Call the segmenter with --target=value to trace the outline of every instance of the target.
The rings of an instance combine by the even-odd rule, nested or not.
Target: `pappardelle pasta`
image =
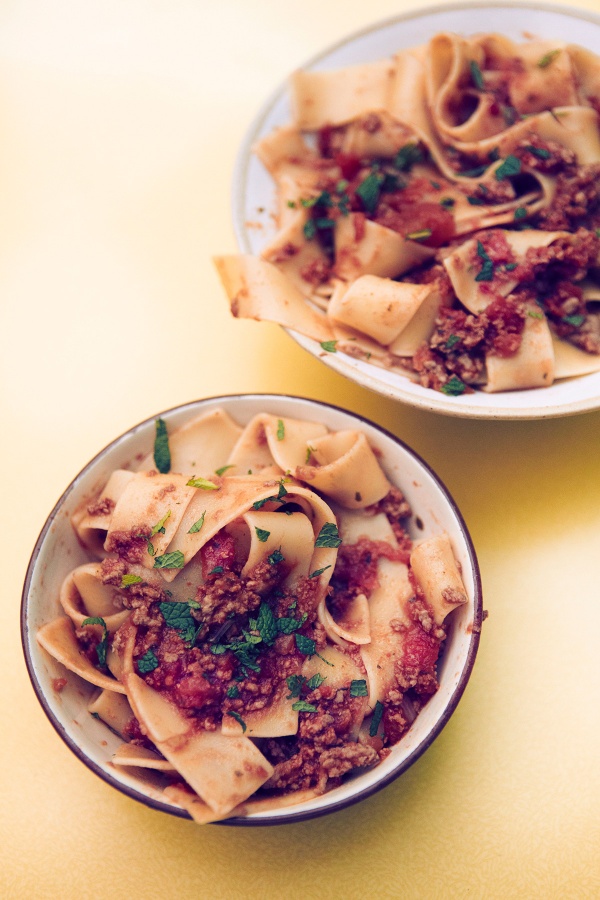
[[[446,634],[448,615],[468,599],[448,535],[442,532],[413,543],[407,529],[412,512],[399,487],[391,483],[363,432],[355,430],[330,431],[321,423],[259,413],[243,428],[222,409],[214,409],[169,432],[163,419],[157,419],[154,448],[130,469],[115,470],[100,491],[77,510],[72,523],[91,560],[68,573],[60,592],[61,615],[38,630],[37,641],[56,660],[97,689],[88,710],[124,739],[111,760],[137,779],[151,779],[163,798],[184,808],[199,823],[297,804],[337,786],[346,775],[377,765],[403,736],[438,685],[436,667]]]
[[[321,343],[324,353],[342,352],[400,372],[424,386],[455,396],[479,389],[494,392],[550,386],[555,380],[600,371],[600,58],[585,49],[558,40],[517,43],[496,33],[471,36],[440,32],[425,45],[399,52],[392,58],[332,71],[297,71],[290,81],[293,122],[270,133],[253,148],[276,184],[278,231],[259,256],[220,256],[215,262],[235,316],[272,320]]]

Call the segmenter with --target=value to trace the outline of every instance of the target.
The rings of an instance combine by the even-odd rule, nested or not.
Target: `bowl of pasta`
[[[352,35],[314,57],[274,93],[253,122],[240,151],[234,175],[233,214],[239,253],[216,257],[215,263],[233,315],[278,322],[306,350],[345,376],[384,395],[435,412],[474,418],[534,418],[567,415],[600,407],[600,18],[592,13],[531,3],[450,4],[401,15]]]
[[[45,523],[30,560],[22,600],[22,640],[28,671],[40,704],[61,738],[90,769],[119,791],[156,809],[196,821],[247,825],[280,824],[330,813],[366,797],[391,782],[419,758],[448,722],[468,682],[477,652],[482,619],[482,598],[478,563],[466,525],[447,490],[423,460],[395,436],[351,412],[312,400],[268,394],[216,397],[187,404],[140,423],[100,452],[70,484]]]

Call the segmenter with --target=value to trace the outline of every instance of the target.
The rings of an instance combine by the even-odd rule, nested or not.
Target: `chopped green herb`
[[[150,534],[150,539],[157,534],[165,534],[165,523],[171,515],[171,511],[169,509],[167,512],[153,527]]]
[[[226,694],[227,698],[232,699],[236,699],[239,695],[239,689],[237,685],[232,685],[227,689]]]
[[[320,343],[321,348],[327,352],[335,353],[336,351],[337,340],[332,340],[328,341],[324,341]]]
[[[271,646],[274,642],[278,633],[278,622],[269,605],[263,601],[260,606],[256,622],[256,628],[259,632],[262,640],[267,646]]]
[[[259,541],[263,543],[267,541],[270,535],[270,531],[265,530],[255,526],[255,532],[257,537]]]
[[[368,693],[366,681],[367,680],[361,679],[351,681],[350,688],[349,692],[351,697],[363,697],[368,696]]]
[[[521,170],[521,161],[515,156],[511,154],[507,156],[498,168],[496,169],[495,174],[496,179],[500,181],[506,178],[519,174]]]
[[[286,699],[292,699],[300,696],[302,688],[306,681],[305,677],[301,675],[291,675],[286,678],[286,682],[290,693]]]
[[[162,555],[155,558],[153,567],[161,569],[179,569],[184,567],[185,563],[184,554],[180,551],[174,551]]]
[[[228,464],[230,465],[225,465],[215,470],[215,474],[220,477],[230,468],[234,468],[234,464]]]
[[[482,265],[480,271],[475,278],[475,282],[488,281],[494,280],[494,264],[484,247],[481,241],[477,241],[477,254],[482,261]]]
[[[284,439],[285,435],[285,425],[283,419],[278,419],[277,426],[277,433],[276,431],[277,440],[280,441]]]
[[[308,464],[310,460],[312,455],[315,451],[315,449],[309,445],[307,445],[307,447],[305,457],[305,464]]]
[[[475,206],[479,206],[484,204],[484,200],[482,198],[472,195],[468,195],[467,200],[469,204]]]
[[[134,574],[124,574],[121,579],[121,588],[126,589],[132,585],[142,583],[143,581],[142,577]]]
[[[441,391],[449,396],[458,396],[464,393],[466,389],[465,383],[456,375],[452,375],[448,382],[447,382],[441,386]]]
[[[393,163],[394,167],[399,170],[409,172],[414,165],[422,160],[423,156],[422,151],[416,143],[408,143],[399,149]]]
[[[455,199],[450,197],[445,197],[440,200],[440,205],[444,208],[448,209],[452,208],[455,204]]]
[[[280,549],[277,549],[271,554],[267,557],[267,560],[270,565],[276,565],[285,560],[282,554]]]
[[[320,576],[324,572],[328,569],[331,568],[331,564],[324,567],[314,571],[310,574],[309,578],[316,578]]]
[[[318,708],[304,700],[300,700],[292,704],[292,710],[296,711],[305,712],[316,712]]]
[[[463,171],[458,173],[461,177],[470,178],[477,178],[484,174],[489,167],[489,164],[483,164],[468,170]]]
[[[192,477],[185,485],[188,486],[204,490],[220,490],[219,486],[213,482],[202,477],[198,477],[196,478]]]
[[[527,209],[524,207],[517,207],[515,210],[514,214],[514,218],[515,220],[519,220],[525,218],[527,215]]]
[[[476,89],[480,91],[485,91],[485,84],[483,76],[481,69],[479,65],[476,60],[471,60],[469,64],[472,82]]]
[[[379,173],[372,171],[357,187],[355,193],[359,196],[366,211],[370,213],[374,212],[378,204],[383,178]]]
[[[369,729],[369,735],[373,737],[377,736],[384,710],[383,704],[378,700],[375,705]]]
[[[308,657],[313,656],[316,652],[316,644],[314,640],[299,633],[294,634],[296,646],[300,653]]]
[[[505,271],[509,272],[513,271],[517,268],[518,264],[515,262],[509,262],[511,263],[506,263],[504,266]]]
[[[585,320],[585,315],[579,314],[574,314],[572,315],[563,316],[561,320],[565,323],[577,328],[583,324]]]
[[[548,67],[560,52],[560,48],[557,48],[548,52],[544,55],[538,60],[537,65],[540,68],[544,68]]]
[[[501,113],[506,125],[509,126],[513,125],[519,117],[518,111],[514,107],[510,105],[501,105]]]
[[[247,729],[246,724],[242,718],[237,712],[231,710],[227,712],[227,715],[231,717],[240,724],[242,728],[242,732],[245,733]]]
[[[551,158],[551,152],[545,148],[542,148],[531,145],[529,145],[524,148],[537,158],[544,160]]]
[[[162,418],[158,418],[155,422],[154,460],[157,470],[162,474],[169,473],[171,466],[171,458],[167,427],[165,422]]]
[[[219,574],[223,573],[224,569],[223,566],[217,565],[208,573],[210,575],[215,574]]]
[[[543,319],[545,318],[543,313],[530,310],[528,310],[527,315],[532,318],[537,319]]]
[[[454,334],[450,334],[445,344],[446,349],[452,349],[456,344],[460,342],[460,337]]]
[[[308,614],[304,614],[300,620],[293,617],[281,617],[277,619],[277,627],[279,632],[285,634],[291,634],[303,625],[306,620]]]
[[[137,660],[137,668],[139,673],[142,674],[148,673],[154,671],[159,665],[158,659],[153,651],[150,648],[144,655]]]
[[[341,545],[342,541],[339,535],[337,524],[328,522],[323,525],[315,542],[315,548],[336,548]]]
[[[200,518],[192,525],[188,531],[188,534],[198,533],[201,529],[204,523],[206,513],[206,509],[202,514]]]
[[[108,639],[109,633],[104,618],[95,616],[86,618],[81,623],[82,627],[90,625],[100,625],[103,629],[103,634],[101,640],[95,647],[98,661],[98,667],[105,668],[106,666],[106,658],[108,647]]]
[[[430,183],[434,190],[436,190],[436,191],[441,189],[441,185],[440,183],[436,181],[430,180]]]
[[[190,606],[187,601],[171,601],[159,603],[159,608],[167,626],[178,631],[183,641],[189,644],[193,645],[198,631],[198,624],[192,615]]]
[[[303,233],[306,240],[312,240],[315,236],[317,231],[315,222],[313,219],[309,219],[303,226]]]
[[[319,673],[315,673],[311,678],[306,681],[306,687],[311,691],[317,689],[326,679]]]
[[[406,235],[406,238],[411,240],[418,241],[426,240],[431,237],[432,233],[431,229],[423,229],[418,231],[412,232]]]

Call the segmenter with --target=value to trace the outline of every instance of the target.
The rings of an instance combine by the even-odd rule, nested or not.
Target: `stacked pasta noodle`
[[[290,81],[293,123],[269,133],[253,148],[277,184],[277,232],[258,256],[219,256],[215,261],[235,316],[272,320],[320,342],[325,352],[340,351],[400,372],[426,386],[454,396],[480,388],[492,392],[548,386],[556,380],[600,370],[600,240],[600,59],[589,51],[557,40],[517,43],[497,34],[468,37],[443,32],[424,45],[400,52],[392,58],[332,71],[298,71]]]
[[[404,526],[411,512],[399,489],[391,484],[362,431],[329,432],[321,423],[259,414],[242,428],[223,410],[215,408],[170,433],[159,418],[154,449],[135,469],[115,470],[100,492],[77,510],[72,524],[92,560],[68,574],[59,595],[64,614],[39,629],[38,641],[57,661],[98,689],[88,709],[126,740],[113,757],[114,766],[128,767],[134,778],[146,778],[160,795],[186,809],[200,823],[301,802],[336,786],[346,773],[377,764],[401,737],[437,686],[436,667],[448,614],[467,599],[448,536],[442,533],[413,545]]]

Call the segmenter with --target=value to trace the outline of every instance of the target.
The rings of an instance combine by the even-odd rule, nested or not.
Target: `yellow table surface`
[[[237,147],[260,104],[291,70],[331,42],[373,21],[412,7],[404,0],[372,0],[365,4],[317,0],[297,4],[268,0],[5,0],[0,5],[0,352],[3,585],[0,612],[0,896],[11,898],[173,897],[250,898],[374,897],[563,898],[600,896],[600,526],[599,413],[539,422],[483,422],[452,419],[394,403],[351,384],[305,353],[278,326],[233,320],[209,258],[236,249],[230,215],[231,176]],[[300,394],[345,405],[394,431],[430,462],[458,501],[477,547],[488,617],[472,679],[454,717],[428,752],[395,783],[361,804],[312,822],[269,828],[202,827],[146,808],[107,786],[72,755],[47,721],[31,689],[22,656],[19,632],[20,593],[29,556],[46,516],[68,482],[99,449],[134,423],[179,403],[206,396],[247,391]]]

